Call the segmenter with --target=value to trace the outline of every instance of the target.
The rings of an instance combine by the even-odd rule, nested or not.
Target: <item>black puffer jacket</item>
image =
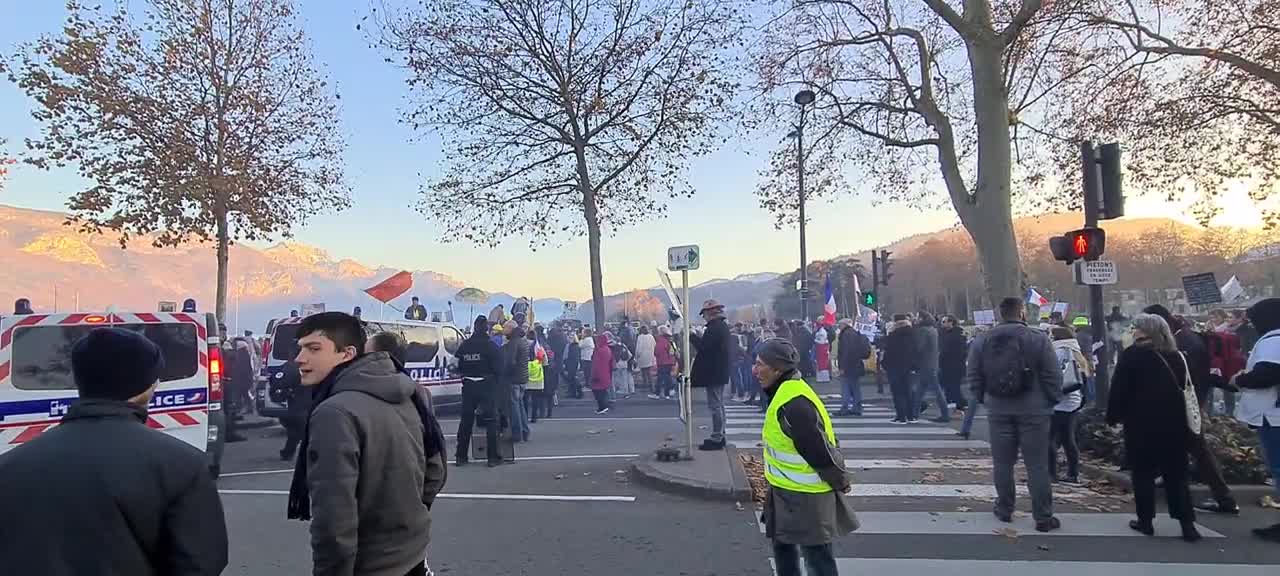
[[[0,566],[6,575],[76,576],[89,574],[150,575],[218,575],[228,563],[228,543],[222,506],[202,453],[178,439],[146,427],[147,410],[123,402],[104,400],[81,400],[70,409],[59,425],[0,457]]]

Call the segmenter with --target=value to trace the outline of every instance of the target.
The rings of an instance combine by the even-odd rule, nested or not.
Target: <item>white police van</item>
[[[212,314],[188,313],[112,312],[15,315],[0,318],[0,454],[8,451],[57,425],[77,398],[70,356],[75,343],[94,328],[110,326],[139,332],[158,346],[165,359],[165,367],[149,408],[147,426],[171,435],[209,454],[209,469],[216,478],[220,470],[225,430],[222,408],[222,361],[215,319]]]
[[[408,344],[405,367],[410,376],[427,390],[434,409],[460,407],[462,396],[462,381],[456,370],[456,353],[463,339],[461,332],[450,321],[366,320],[362,321],[369,336],[382,332],[393,332],[402,336]],[[296,378],[287,377],[287,365],[298,355],[297,330],[303,318],[299,317],[272,319],[268,325],[269,338],[263,349],[266,384],[259,389],[257,401],[258,413],[262,416],[272,418],[285,418],[289,400],[295,392]]]

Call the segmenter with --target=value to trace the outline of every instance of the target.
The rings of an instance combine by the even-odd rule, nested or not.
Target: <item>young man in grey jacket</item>
[[[426,456],[426,430],[419,410],[418,385],[398,368],[386,352],[364,353],[366,337],[361,321],[345,313],[331,312],[309,316],[299,325],[297,362],[302,386],[314,391],[315,406],[309,418],[289,497],[289,517],[310,521],[315,576],[405,576],[426,574],[424,563],[430,528],[429,507],[441,489],[444,476],[443,455]]]
[[[1027,326],[1025,320],[1025,305],[1020,298],[1006,298],[1000,304],[1001,324],[975,339],[967,361],[966,381],[978,402],[986,406],[989,414],[990,440],[997,497],[994,513],[1002,522],[1011,522],[1015,506],[1016,485],[1013,469],[1020,449],[1024,457],[1036,528],[1039,532],[1049,532],[1060,527],[1060,521],[1054,517],[1048,462],[1051,415],[1061,396],[1062,373],[1050,340],[1046,334]]]

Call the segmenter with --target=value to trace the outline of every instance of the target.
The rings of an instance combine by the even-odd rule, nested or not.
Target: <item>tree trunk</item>
[[[590,176],[586,162],[584,145],[575,145],[575,151],[578,181],[583,200],[583,211],[587,226],[588,234],[589,260],[594,320],[593,327],[599,332],[606,320],[605,300],[602,277],[601,254],[601,233],[597,202],[595,191],[590,181]]]
[[[1021,297],[1023,279],[1016,239],[1012,225],[1011,194],[1012,147],[1009,131],[1009,113],[1002,72],[1003,42],[993,33],[967,42],[974,92],[974,108],[977,132],[977,169],[976,192],[969,210],[961,210],[962,221],[974,242],[978,252],[988,295],[992,308],[996,308],[1003,297]]]
[[[226,309],[228,282],[229,243],[229,227],[226,206],[220,205],[215,208],[215,216],[217,229],[216,242],[216,289],[215,316],[220,324],[226,324]]]

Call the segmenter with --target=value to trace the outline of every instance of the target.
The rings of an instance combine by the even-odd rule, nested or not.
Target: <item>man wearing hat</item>
[[[696,352],[691,369],[691,387],[706,389],[707,400],[712,419],[712,435],[700,445],[700,450],[722,450],[725,445],[724,431],[725,413],[723,398],[723,391],[730,378],[732,344],[723,306],[716,299],[708,299],[699,312],[707,324],[706,329],[702,335],[693,334],[691,343]]]
[[[753,366],[753,375],[762,383],[768,406],[762,433],[764,445],[765,476],[769,486],[763,516],[767,537],[772,539],[777,576],[799,576],[801,555],[810,576],[833,576],[838,573],[832,547],[832,540],[859,528],[856,516],[844,495],[850,486],[831,421],[823,402],[798,372],[799,354],[792,342],[775,338],[762,343]]]
[[[71,352],[72,373],[80,396],[55,427],[0,457],[0,557],[6,574],[220,574],[228,563],[228,544],[223,510],[203,453],[182,441],[146,426],[147,409],[165,365],[159,348],[137,332],[116,328],[97,328],[77,342]]]

